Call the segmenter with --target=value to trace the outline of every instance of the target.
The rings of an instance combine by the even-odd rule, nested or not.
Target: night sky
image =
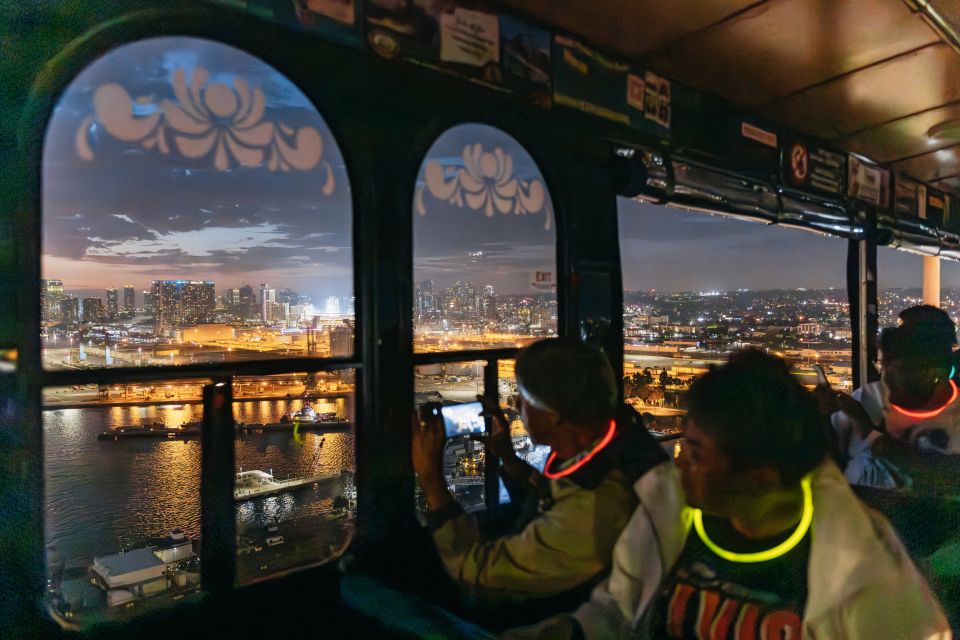
[[[343,161],[328,128],[302,93],[281,75],[253,57],[225,45],[189,38],[156,38],[123,47],[95,62],[75,79],[54,112],[44,147],[43,277],[62,279],[69,293],[102,295],[103,287],[133,284],[139,292],[154,279],[207,279],[216,281],[218,294],[229,287],[266,282],[277,288],[289,287],[320,302],[328,295],[352,296],[352,256],[350,190]],[[846,241],[803,232],[619,200],[624,280],[626,289],[693,290],[749,288],[844,287]],[[121,142],[96,122],[85,135],[95,159],[80,159],[74,141],[84,119],[93,114],[94,89],[106,83],[118,83],[134,98],[145,96],[144,105],[134,105],[136,115],[149,116],[164,99],[176,101],[170,82],[176,69],[186,69],[188,80],[198,65],[210,71],[210,81],[231,84],[237,75],[265,92],[267,120],[296,129],[308,125],[320,131],[324,148],[321,164],[309,170],[269,171],[266,166],[244,167],[233,161],[225,172],[214,168],[214,152],[191,160],[172,149],[167,156],[136,141]],[[441,288],[469,279],[478,287],[491,283],[500,294],[529,292],[532,271],[554,268],[555,227],[549,196],[543,209],[523,215],[484,212],[436,198],[424,187],[423,174],[418,185],[424,214],[414,213],[415,280],[431,279]],[[479,142],[487,152],[500,147],[512,160],[512,175],[526,183],[543,178],[526,152],[506,134],[482,125],[466,125],[449,130],[432,147],[427,157],[444,165],[448,178],[463,167],[463,148]],[[881,287],[920,286],[920,257],[882,248],[880,259]],[[960,268],[950,263],[943,269],[944,288],[960,282]],[[335,187],[330,195],[323,195],[329,165]]]
[[[684,211],[620,198],[618,202],[624,286],[629,290],[690,291],[790,288],[845,288],[847,241],[798,229]],[[878,252],[878,278],[881,288],[907,287],[918,288],[922,285],[922,257],[907,252],[881,247]],[[942,288],[960,286],[960,264],[942,260]]]

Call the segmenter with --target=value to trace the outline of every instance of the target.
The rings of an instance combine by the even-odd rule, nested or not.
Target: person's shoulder
[[[883,382],[879,380],[864,384],[859,387],[851,394],[853,398],[864,403],[870,401],[882,401],[884,393]]]
[[[886,388],[883,382],[878,380],[865,384],[853,392],[852,397],[860,402],[872,420],[877,423],[882,419],[887,410],[887,393]]]

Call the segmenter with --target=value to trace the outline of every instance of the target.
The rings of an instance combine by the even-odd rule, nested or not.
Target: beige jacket
[[[871,640],[882,638],[944,640],[953,637],[941,608],[885,518],[862,504],[851,491],[841,471],[831,462],[825,462],[812,473],[814,512],[808,574],[808,598],[803,618],[805,640],[840,639]],[[678,558],[690,530],[691,510],[684,505],[676,470],[662,466],[636,481],[635,490],[641,503],[615,546],[611,576],[595,589],[590,599],[573,614],[588,640],[641,637],[636,627],[654,597],[662,577]]]
[[[586,489],[565,478],[550,480],[550,493],[553,504],[518,533],[489,541],[481,541],[476,518],[468,514],[462,514],[444,523],[433,535],[440,556],[449,574],[461,583],[509,594],[538,597],[558,594],[587,582],[608,568],[614,545],[636,506],[637,498],[625,475],[614,468],[595,489]],[[661,466],[673,464],[665,461]]]

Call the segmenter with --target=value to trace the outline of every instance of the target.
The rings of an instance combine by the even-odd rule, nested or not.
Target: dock
[[[340,477],[341,472],[337,472],[285,480],[277,480],[269,473],[261,470],[239,471],[235,478],[234,499],[240,501],[258,497],[262,497],[311,485],[315,483]]]
[[[200,436],[200,424],[192,424],[174,428],[169,428],[162,425],[146,426],[128,426],[107,430],[99,433],[96,439],[108,441],[135,438],[180,439],[192,439]],[[276,432],[293,431],[295,423],[291,421],[286,423],[237,423],[236,428],[237,433],[243,435],[268,432]],[[300,432],[341,431],[349,430],[352,426],[352,422],[340,421],[322,421],[320,422],[299,423],[296,429]]]

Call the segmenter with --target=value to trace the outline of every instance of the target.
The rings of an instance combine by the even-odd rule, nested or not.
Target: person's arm
[[[824,620],[822,626],[814,623],[814,631],[823,631],[823,637],[850,638],[907,638],[921,640],[947,640],[952,637],[949,625],[940,604],[923,577],[914,565],[907,552],[887,521],[876,513],[870,513],[875,530],[883,539],[886,550],[894,555],[899,574],[857,592],[847,601],[840,604],[833,620]]]
[[[470,438],[483,443],[487,451],[502,462],[502,473],[515,483],[520,484],[528,481],[537,472],[534,468],[519,457],[514,450],[507,417],[497,401],[482,395],[477,395],[477,400],[481,402],[483,406],[482,415],[491,419],[491,430],[489,434],[472,434]]]
[[[609,564],[611,551],[617,537],[629,518],[636,501],[629,488],[613,479],[607,479],[596,490],[572,489],[557,497],[553,507],[530,523],[521,532],[489,541],[481,541],[476,519],[465,514],[450,519],[434,532],[434,539],[441,558],[449,574],[457,580],[467,585],[534,595],[556,594],[579,585],[598,574]]]
[[[561,614],[538,624],[508,631],[502,638],[521,640],[603,640],[633,636],[635,622],[643,616],[653,600],[662,577],[681,553],[690,523],[690,512],[685,506],[677,472],[670,460],[656,466],[638,480],[634,487],[641,501],[617,541],[612,554],[613,559],[610,576],[593,589],[590,599],[571,614]]]
[[[456,505],[456,501],[449,491],[442,469],[442,457],[446,438],[442,418],[431,415],[427,411],[414,412],[412,423],[411,457],[414,469],[420,481],[420,485],[426,499],[429,512],[438,512],[451,509],[451,505]]]

